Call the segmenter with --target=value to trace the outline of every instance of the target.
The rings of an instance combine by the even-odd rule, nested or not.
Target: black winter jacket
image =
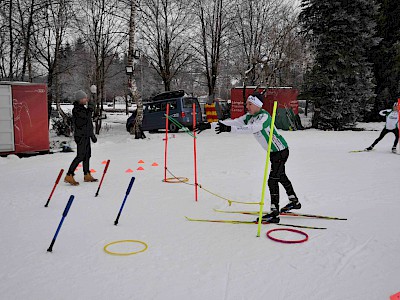
[[[94,104],[91,102],[88,103],[88,108],[76,101],[73,103],[74,107],[72,111],[72,118],[74,129],[74,137],[90,137],[94,136],[93,127],[92,116],[94,109]]]

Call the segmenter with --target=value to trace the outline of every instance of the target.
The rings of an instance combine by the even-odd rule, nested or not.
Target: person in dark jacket
[[[74,95],[74,107],[72,111],[72,121],[74,128],[74,139],[77,145],[77,155],[70,165],[68,172],[64,180],[65,182],[75,186],[79,185],[79,182],[75,181],[74,176],[74,170],[78,167],[79,163],[83,162],[84,182],[94,182],[99,181],[91,176],[90,171],[89,163],[91,155],[91,141],[96,144],[97,139],[93,131],[92,115],[94,110],[94,103],[89,101],[86,93],[79,89]]]

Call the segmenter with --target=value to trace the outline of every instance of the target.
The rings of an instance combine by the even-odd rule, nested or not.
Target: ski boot
[[[96,182],[99,180],[97,179],[96,179],[93,177],[92,176],[90,173],[88,173],[84,175],[84,182]]]
[[[397,153],[396,147],[393,147],[392,149],[392,153],[398,154]]]
[[[297,197],[293,196],[289,196],[289,203],[280,210],[281,213],[287,212],[293,209],[299,209],[301,208],[301,204],[298,200]]]
[[[78,186],[79,184],[79,182],[76,182],[73,175],[67,174],[64,180],[65,183],[68,183],[74,186]]]
[[[370,151],[374,148],[372,146],[368,146],[370,147],[365,148],[365,151]]]
[[[266,214],[263,216],[262,217],[262,223],[279,223],[280,221],[279,215],[279,211],[277,210],[272,210],[271,212]],[[259,219],[258,217],[256,221],[258,224]]]

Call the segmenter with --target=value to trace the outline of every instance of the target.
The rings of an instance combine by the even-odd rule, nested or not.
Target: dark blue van
[[[167,92],[154,96],[151,101],[143,104],[143,116],[142,129],[145,131],[156,131],[160,129],[165,129],[166,122],[165,118],[167,104],[169,104],[170,110],[169,115],[186,127],[192,130],[193,124],[193,119],[192,115],[194,102],[196,106],[196,125],[202,122],[202,115],[201,108],[197,99],[197,98],[185,95],[183,90],[178,91]],[[127,121],[126,128],[130,133],[136,117],[136,111],[134,111]],[[178,132],[179,128],[173,123],[169,121],[169,131],[174,132]]]

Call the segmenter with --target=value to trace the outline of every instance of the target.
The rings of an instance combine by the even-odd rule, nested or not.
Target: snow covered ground
[[[389,152],[394,138],[388,135],[372,152],[352,153],[348,151],[366,148],[379,135],[378,131],[346,132],[328,132],[309,130],[283,133],[290,146],[290,156],[286,170],[303,205],[302,212],[346,217],[349,221],[338,221],[282,217],[280,222],[327,227],[327,230],[303,230],[311,236],[307,243],[293,245],[281,244],[267,239],[265,233],[269,229],[282,227],[264,224],[261,237],[256,238],[257,226],[190,222],[183,216],[199,218],[253,220],[253,216],[215,213],[214,208],[230,210],[257,210],[258,206],[233,204],[230,208],[226,202],[200,190],[199,202],[194,202],[194,188],[188,185],[163,183],[164,134],[147,134],[148,140],[135,140],[125,130],[126,115],[108,115],[108,130],[101,133],[98,143],[92,146],[91,168],[97,171],[94,175],[100,179],[103,168],[102,161],[110,159],[111,163],[99,197],[94,197],[98,184],[84,183],[81,171],[75,176],[82,185],[73,187],[61,182],[57,188],[48,208],[43,208],[61,168],[67,169],[75,154],[63,153],[19,159],[15,155],[0,159],[0,220],[1,236],[0,259],[0,299],[277,299],[372,299],[387,299],[400,290],[400,217],[399,156]],[[256,202],[260,200],[265,153],[252,136],[225,134],[217,135],[207,130],[198,137],[199,183],[211,191],[236,200]],[[178,176],[184,176],[193,181],[193,142],[187,134],[179,133],[170,139],[168,167]],[[102,248],[109,242],[126,239],[141,240],[149,245],[148,251],[126,257],[110,256]],[[70,195],[76,196],[51,253],[46,252]],[[136,181],[128,198],[117,227],[113,225],[131,176],[136,176]],[[142,245],[122,244],[109,248],[115,251],[133,251],[141,249]],[[144,160],[144,171],[137,171],[139,160]],[[293,238],[293,235],[277,233],[280,238]],[[281,204],[286,204],[287,199],[282,189]],[[380,130],[384,123],[378,123],[373,129]],[[134,174],[124,173],[128,168],[134,170]],[[150,166],[157,161],[158,167]]]

